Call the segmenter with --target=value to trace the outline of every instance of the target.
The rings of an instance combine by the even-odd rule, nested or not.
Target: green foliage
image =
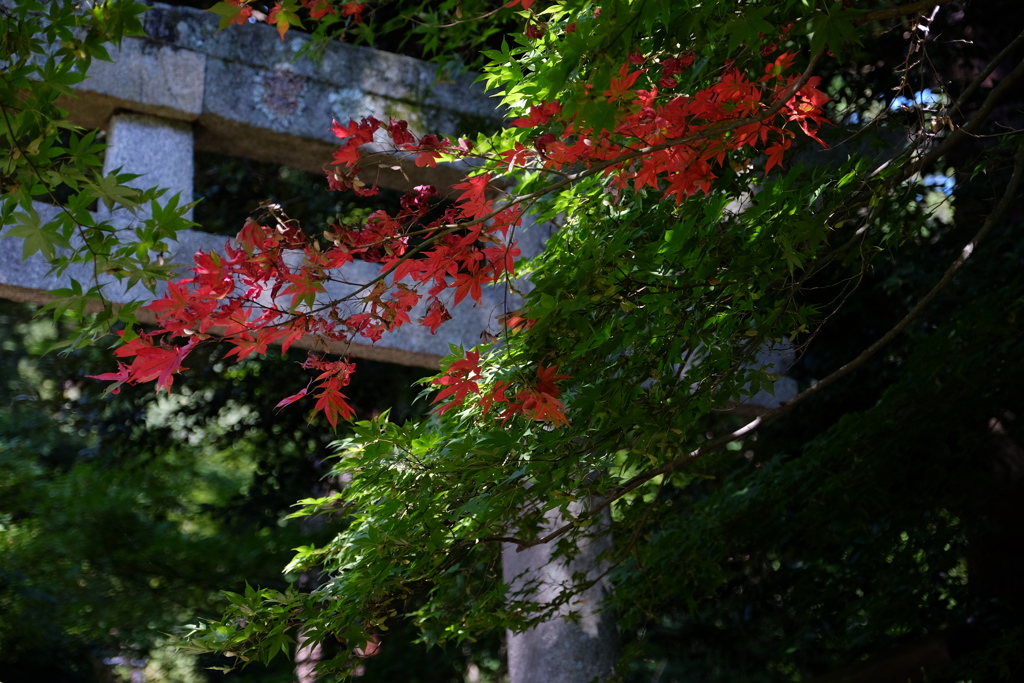
[[[361,664],[353,648],[414,622],[424,642],[459,644],[547,620],[596,578],[578,575],[553,603],[539,604],[526,592],[512,592],[499,573],[501,543],[535,544],[549,510],[571,519],[554,543],[557,559],[571,558],[599,513],[610,512],[612,608],[626,644],[619,672],[626,680],[808,680],[917,639],[936,636],[961,646],[993,670],[1018,671],[1007,639],[1020,632],[1019,553],[1003,562],[998,551],[1020,547],[1019,397],[1022,305],[1020,214],[1013,206],[1021,170],[1019,125],[989,116],[988,94],[953,76],[967,60],[957,39],[934,46],[921,37],[923,23],[904,26],[909,45],[893,41],[895,16],[885,3],[776,2],[565,1],[514,11],[537,35],[481,30],[484,80],[516,115],[555,99],[578,127],[611,128],[622,105],[604,94],[632,55],[651,70],[636,87],[654,87],[658,62],[692,51],[693,62],[678,86],[688,94],[714,84],[732,67],[754,78],[763,74],[770,43],[816,69],[836,103],[828,152],[799,144],[783,168],[765,172],[765,158],[740,153],[718,162],[711,190],[680,202],[666,201],[663,188],[618,186],[593,168],[552,180],[540,168],[520,180],[536,220],[557,224],[544,253],[523,267],[532,281],[522,315],[536,322],[483,346],[482,388],[504,381],[523,384],[557,365],[568,426],[490,413],[475,394],[442,415],[419,421],[366,414],[337,445],[328,476],[345,485],[303,496],[294,518],[323,518],[333,534],[299,545],[287,572],[323,572],[324,580],[309,590],[257,581],[230,593],[223,617],[195,624],[189,642],[197,650],[234,653],[242,662],[277,662],[292,649],[300,628],[315,642],[348,644],[325,665],[346,672]],[[793,373],[805,391],[792,408],[762,414],[777,421],[756,432],[739,403],[778,378],[755,360],[759,350],[788,340],[803,354]],[[70,229],[40,236],[40,221],[23,200],[17,230],[32,251],[54,252],[72,242]],[[233,448],[210,458],[226,488],[245,478],[233,458],[253,456],[250,442],[230,430]],[[481,152],[534,142],[535,130],[511,129],[477,140]],[[76,212],[95,199],[136,202],[112,180],[93,179]],[[443,3],[423,26],[424,51],[444,49],[432,22],[472,6]],[[973,15],[944,26],[956,36],[997,29]],[[53,157],[94,158],[92,139],[77,138]],[[926,50],[935,72],[921,72],[904,57]],[[33,467],[21,458],[8,466],[19,480],[32,481]],[[947,121],[992,138],[947,134]],[[948,107],[962,91],[977,94],[955,111]],[[955,89],[926,102],[925,87]],[[127,486],[110,497],[116,507],[126,506]],[[893,86],[910,104],[889,101]],[[21,156],[38,153],[27,137]],[[217,485],[201,494],[220,501]],[[865,353],[881,337],[885,350]]]
[[[1019,304],[1019,287],[990,274],[1002,293],[972,309],[986,321],[953,318],[959,332],[927,326],[912,340],[927,343],[883,381],[858,389],[866,403],[787,438],[781,425],[760,444],[756,435],[730,440],[713,437],[743,424],[725,411],[777,378],[752,363],[758,349],[790,339],[821,359],[814,337],[849,303],[905,272],[915,274],[906,296],[913,305],[967,237],[949,230],[957,214],[946,194],[923,203],[923,178],[904,171],[919,149],[886,141],[917,129],[919,122],[878,114],[856,150],[835,132],[837,149],[826,153],[803,149],[785,172],[760,175],[761,159],[737,157],[719,167],[712,191],[677,204],[660,199],[661,190],[610,188],[606,179],[586,172],[536,201],[535,216],[558,224],[543,254],[527,266],[532,284],[523,315],[537,321],[528,331],[510,332],[488,348],[480,385],[527,380],[539,366],[570,375],[564,397],[570,424],[562,427],[486,414],[474,398],[428,423],[396,425],[384,416],[355,425],[355,436],[340,443],[334,474],[351,478],[343,493],[303,501],[303,515],[345,514],[351,524],[327,545],[301,547],[290,568],[321,567],[333,578],[308,595],[253,594],[192,636],[199,646],[269,657],[298,620],[323,639],[331,632],[354,642],[383,629],[420,593],[427,600],[413,612],[425,639],[458,642],[498,628],[520,630],[548,618],[588,584],[583,576],[553,604],[535,604],[526,593],[510,594],[498,571],[501,540],[536,541],[544,512],[582,500],[611,500],[615,594],[611,602],[629,644],[621,673],[631,677],[669,668],[680,679],[690,665],[733,680],[804,679],[933,628],[950,628],[980,609],[967,590],[966,539],[978,530],[964,508],[985,486],[967,487],[959,497],[917,471],[907,454],[927,452],[943,440],[920,414],[920,403],[941,389],[948,436],[964,429],[964,402],[996,412],[1011,396],[1001,389],[986,404],[976,401],[982,378],[953,393],[935,357],[977,351],[979,376],[991,377],[1015,351],[998,344],[1000,313]],[[724,3],[603,3],[599,15],[589,3],[565,2],[544,8],[545,33],[531,40],[515,33],[486,55],[485,80],[515,113],[556,98],[580,125],[609,126],[617,107],[600,96],[631,52],[646,60],[678,54],[677,36],[693,36],[694,66],[684,75],[693,90],[717,81],[726,58],[751,74],[764,72],[760,48],[787,23],[797,25],[780,47],[791,52],[849,54],[865,35],[853,28],[864,12],[796,3],[753,3],[748,13]],[[571,557],[593,518],[576,518],[557,544],[557,556]],[[868,107],[877,98],[835,64],[835,92],[847,89]],[[866,505],[867,492],[911,487],[918,497],[893,508],[882,495]],[[531,133],[520,129],[478,140],[478,149],[501,149]],[[548,180],[541,172],[525,179],[520,191],[541,194]],[[847,362],[874,339],[850,334],[863,346],[830,350]],[[933,470],[970,469],[961,452],[947,449],[951,462]],[[859,451],[879,454],[841,467],[836,460]],[[698,635],[709,629],[736,644],[728,647]],[[970,195],[958,170],[956,198]],[[748,625],[752,608],[761,612],[777,609]],[[993,164],[1006,166],[1005,152],[993,151]],[[946,338],[962,338],[962,348],[941,344]],[[864,585],[865,576],[877,577],[877,590]],[[251,614],[267,620],[252,629]],[[905,429],[918,419],[924,432]]]
[[[58,97],[73,97],[72,86],[82,81],[92,59],[110,60],[106,45],[119,43],[123,37],[143,34],[140,15],[146,7],[131,0],[107,0],[84,10],[75,2],[19,2],[0,6],[0,146],[9,151],[0,161],[0,221],[4,235],[23,238],[23,258],[41,252],[60,274],[74,264],[88,264],[92,279],[77,284],[62,308],[82,315],[90,302],[103,302],[102,287],[114,279],[130,287],[140,282],[152,289],[171,272],[157,256],[177,231],[190,225],[174,197],[162,207],[158,203],[159,189],[143,191],[127,186],[134,178],[128,174],[102,173],[102,145],[95,141],[95,132],[85,132],[67,122]],[[149,210],[151,217],[137,221],[129,230],[109,215],[118,208],[135,217],[140,209]],[[95,330],[83,330],[82,340],[106,330],[117,317],[106,303],[107,315],[95,319]],[[91,210],[98,204],[107,209],[107,217]],[[131,308],[119,313],[126,321],[131,319]]]
[[[32,307],[0,301],[0,606],[0,676],[4,681],[53,680],[97,681],[102,661],[119,658],[142,660],[147,680],[191,683],[224,678],[204,667],[226,667],[230,659],[193,656],[168,634],[184,634],[183,625],[200,618],[211,619],[232,603],[232,590],[244,595],[293,592],[302,572],[281,573],[292,548],[327,542],[335,526],[288,518],[296,499],[326,494],[322,466],[332,435],[297,411],[275,413],[276,391],[294,370],[286,359],[240,364],[223,363],[224,348],[198,358],[187,376],[189,391],[169,397],[130,387],[111,397],[86,376],[106,367],[106,350],[94,346],[66,356],[42,353],[54,339],[74,332],[34,318]],[[427,652],[415,644],[408,625],[396,624],[403,646],[391,641],[367,668],[367,680],[389,680],[379,670],[410,668],[425,671],[419,681],[452,682],[474,657],[452,650]],[[365,363],[350,391],[357,409],[368,415],[390,403],[398,420],[417,416],[408,387],[421,371]],[[261,681],[294,680],[290,651],[270,668],[232,674],[228,680]]]
[[[2,312],[4,379],[0,416],[0,477],[2,529],[0,600],[5,604],[0,673],[6,680],[18,680],[18,671],[45,671],[50,648],[60,653],[54,680],[79,667],[84,680],[93,680],[93,664],[114,656],[138,657],[166,646],[166,635],[192,616],[219,612],[224,601],[219,592],[224,586],[241,585],[243,577],[281,586],[282,546],[294,545],[305,535],[294,525],[282,528],[277,524],[312,472],[311,464],[295,457],[313,435],[287,432],[275,434],[281,450],[268,454],[264,445],[268,437],[256,411],[236,401],[242,386],[249,398],[261,395],[257,372],[236,370],[230,379],[222,366],[201,368],[196,377],[218,377],[219,388],[194,386],[197,393],[167,402],[146,391],[105,397],[85,376],[103,366],[105,354],[94,347],[68,357],[40,354],[54,337],[68,335],[44,320],[32,321],[28,307],[5,303]]]
[[[311,33],[316,40],[309,50],[315,58],[329,41],[338,39],[437,63],[440,78],[469,69],[478,70],[484,63],[481,51],[498,45],[506,33],[516,30],[519,22],[513,9],[505,8],[506,2],[495,0],[384,0],[365,4],[360,23],[350,17],[332,13],[314,21],[304,7],[296,10],[296,2],[286,3],[299,21],[290,23],[290,29]],[[240,11],[238,6],[214,0],[175,0],[167,4],[188,6],[208,10],[221,16],[221,29]],[[345,3],[332,3],[341,8]],[[265,10],[264,5],[255,5],[259,9]]]

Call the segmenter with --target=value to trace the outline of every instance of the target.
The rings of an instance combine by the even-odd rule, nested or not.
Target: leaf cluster
[[[77,2],[19,2],[0,6],[0,146],[9,151],[0,162],[0,222],[5,236],[21,239],[23,259],[40,253],[58,274],[71,270],[77,277],[56,312],[71,310],[81,315],[90,307],[103,306],[106,314],[94,320],[95,331],[103,332],[118,316],[103,298],[103,288],[114,282],[130,288],[140,283],[151,289],[173,272],[160,256],[179,229],[190,227],[177,197],[159,200],[161,189],[136,190],[133,176],[115,171],[103,173],[102,150],[96,131],[82,131],[68,122],[57,98],[74,96],[73,87],[83,80],[92,59],[111,60],[106,45],[117,44],[125,37],[143,34],[140,14],[146,7],[132,0],[109,0],[84,9]],[[131,306],[119,315],[130,320]],[[92,335],[92,330],[83,330],[82,340]],[[78,274],[83,264],[85,276]]]

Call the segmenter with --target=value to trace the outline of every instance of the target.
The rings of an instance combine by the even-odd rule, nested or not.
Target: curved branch
[[[963,248],[958,256],[931,290],[891,329],[854,359],[796,396],[793,400],[766,416],[770,420],[787,414],[799,403],[845,376],[862,365],[903,331],[938,295],[950,283],[957,272],[962,268],[977,246],[990,232],[1012,203],[1024,172],[1024,145],[1017,150],[1014,156],[1014,170],[1000,201],[975,235]]]
[[[1002,97],[1024,76],[1024,61],[1022,61],[988,96],[974,116],[963,126],[959,128],[934,149],[916,161],[907,164],[903,170],[874,188],[867,188],[845,202],[844,207],[848,216],[850,207],[858,207],[871,197],[887,191],[933,164],[954,147],[962,142],[983,123]],[[1024,32],[1003,49],[967,87],[956,102],[947,109],[947,114],[962,107],[970,96],[979,88],[984,81],[1013,50],[1024,45]],[[819,272],[825,265],[862,239],[872,220],[880,209],[880,204],[847,241],[816,259],[813,265],[801,277],[797,284],[802,284]],[[914,149],[908,149],[888,161],[869,175],[870,180],[898,160],[913,153]]]
[[[764,424],[786,415],[801,403],[860,367],[898,336],[946,288],[973,253],[979,243],[986,238],[1014,201],[1024,173],[1024,146],[1020,146],[1014,156],[1014,171],[998,204],[986,219],[980,229],[965,246],[937,283],[932,288],[897,324],[855,358],[799,394],[787,403],[758,417],[736,430],[714,438],[684,456],[671,461],[660,467],[634,477],[616,490],[606,494],[603,501],[586,512],[585,519],[594,516],[617,499],[638,488],[658,476],[678,471],[695,458],[717,450],[726,444],[754,431]],[[517,551],[552,541],[579,525],[579,518],[568,522],[544,537],[528,542],[503,537],[504,542],[517,543]]]

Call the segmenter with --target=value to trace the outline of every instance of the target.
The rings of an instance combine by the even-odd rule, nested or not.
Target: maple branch
[[[575,182],[602,172],[615,165],[668,148],[716,136],[749,125],[761,122],[775,116],[797,92],[807,84],[826,52],[823,48],[812,57],[808,65],[798,78],[778,97],[776,102],[758,115],[712,125],[696,133],[639,149],[596,164],[579,173],[568,175],[557,181],[532,192],[514,196],[503,205],[480,218],[467,222],[440,227],[447,230],[469,227],[486,222],[514,204],[540,198]]]
[[[702,130],[698,133],[670,140],[633,151],[594,165],[584,171],[574,174],[531,193],[519,196],[518,200],[537,198],[577,181],[600,173],[613,166],[658,151],[719,135],[749,125],[764,121],[776,115],[786,104],[810,79],[826,52],[822,48],[810,61],[807,67],[798,79],[778,97],[777,101],[759,115],[716,124]]]
[[[522,541],[518,539],[501,539],[505,542],[517,543],[517,552],[554,540],[579,525],[580,519],[592,517],[616,500],[645,484],[655,477],[680,470],[692,460],[717,450],[728,443],[748,434],[765,424],[788,414],[799,404],[859,368],[903,331],[950,283],[978,246],[998,223],[1013,202],[1024,173],[1024,144],[1014,154],[1014,169],[1003,196],[980,228],[929,292],[892,328],[855,358],[800,393],[790,401],[775,409],[769,411],[737,429],[712,439],[682,457],[675,459],[656,469],[637,475],[615,490],[605,495],[603,500],[578,518],[573,519],[547,535],[534,541]]]
[[[562,178],[535,191],[512,197],[498,207],[481,217],[468,221],[439,226],[436,233],[410,250],[372,279],[340,299],[332,300],[307,312],[314,313],[330,309],[343,301],[351,301],[392,274],[400,265],[445,237],[457,231],[485,223],[517,204],[535,201],[544,196],[585,178],[595,175],[624,162],[679,145],[718,136],[745,126],[765,121],[779,113],[782,109],[810,79],[825,53],[824,48],[812,57],[808,65],[798,78],[778,97],[774,103],[758,115],[712,125],[696,133],[632,151],[594,165],[576,174],[564,174]]]
[[[812,57],[807,67],[797,80],[780,95],[774,104],[757,116],[744,118],[713,125],[697,133],[639,149],[596,164],[585,170],[575,174],[566,175],[561,179],[544,187],[529,193],[513,196],[500,207],[481,217],[471,221],[447,225],[439,227],[440,232],[403,255],[403,260],[414,255],[442,237],[455,231],[487,222],[515,204],[537,199],[580,180],[600,173],[615,165],[658,151],[679,145],[719,135],[739,128],[766,120],[777,114],[786,104],[810,79],[825,53],[824,48]],[[384,278],[396,268],[397,263],[377,277],[360,291]]]
[[[389,267],[353,292],[340,299],[331,301],[309,312],[317,312],[329,309],[338,303],[351,300],[359,294],[385,279],[389,275],[395,271],[400,265],[444,237],[460,230],[482,224],[498,215],[521,200],[508,201],[501,209],[495,210],[483,217],[469,221],[437,227],[438,232],[404,254]],[[520,218],[528,212],[524,210],[519,213]]]
[[[400,15],[405,19],[411,22],[428,28],[437,29],[451,28],[462,24],[475,22],[489,17],[505,9],[505,5],[502,5],[495,9],[478,16],[466,19],[462,19],[446,24],[431,24],[427,22],[421,21],[410,15]]]

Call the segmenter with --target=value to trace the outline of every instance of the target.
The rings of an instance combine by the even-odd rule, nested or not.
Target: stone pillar
[[[618,636],[613,615],[599,611],[608,590],[605,581],[599,581],[570,604],[559,609],[560,618],[552,619],[520,634],[508,633],[507,657],[511,683],[587,683],[609,679],[617,662]],[[584,574],[590,579],[596,579],[608,566],[600,560],[600,553],[611,545],[610,518],[606,509],[604,517],[590,528],[590,533],[577,547],[578,554],[569,564],[562,560],[552,560],[554,542],[518,551],[513,544],[503,546],[503,577],[513,593],[535,582],[531,597],[541,603],[553,601],[563,587],[573,585],[573,574]],[[760,349],[751,365],[782,376],[787,372],[797,359],[792,344],[784,343]],[[763,390],[747,398],[741,406],[761,411],[776,408],[796,395],[796,382],[790,378],[782,377],[775,382],[774,395]],[[557,528],[565,522],[555,509],[547,514],[544,534]],[[576,517],[585,509],[582,503],[571,506],[569,513]],[[579,619],[569,620],[563,617],[573,611]]]
[[[609,680],[617,661],[619,640],[614,618],[610,614],[600,611],[601,603],[609,591],[603,578],[559,610],[559,616],[522,633],[507,633],[507,658],[511,683],[587,683]],[[612,545],[608,528],[610,519],[606,513],[591,528],[591,533],[579,542],[576,557],[568,563],[560,559],[552,560],[554,542],[518,551],[512,543],[503,546],[503,579],[514,592],[532,584],[530,598],[541,603],[553,602],[563,587],[573,585],[573,574],[584,574],[591,580],[597,579],[608,566],[600,560],[600,553]],[[564,523],[558,511],[548,512],[546,530],[552,530]],[[570,507],[570,514],[575,516],[583,512],[583,505],[577,503]],[[574,612],[578,618],[564,618]]]
[[[167,190],[157,201],[163,206],[175,193],[179,195],[178,207],[191,203],[193,195],[194,161],[193,131],[190,123],[131,112],[121,112],[111,116],[108,123],[103,172],[107,175],[117,170],[139,176],[125,185],[142,190],[155,187]],[[140,221],[151,217],[148,203],[137,208],[134,213],[121,208],[110,214],[102,203],[96,213],[97,218],[110,221],[119,230],[129,231],[124,238],[125,243],[135,241],[133,229]],[[103,294],[109,301],[122,302],[152,299],[152,293],[140,282],[130,289],[112,277],[100,275],[98,280],[104,284]],[[170,244],[170,251],[163,256],[171,263],[190,264],[197,249],[186,239],[186,243]],[[192,219],[191,208],[184,217]]]
[[[168,190],[160,201],[164,202],[176,194],[180,194],[179,205],[189,204],[193,200],[194,154],[193,133],[191,124],[185,122],[128,112],[112,115],[108,126],[107,145],[103,170],[106,175],[118,169],[124,172],[141,176],[127,184],[140,190],[156,186]],[[185,216],[191,219],[191,209]],[[141,211],[139,215],[147,215],[147,211]]]

